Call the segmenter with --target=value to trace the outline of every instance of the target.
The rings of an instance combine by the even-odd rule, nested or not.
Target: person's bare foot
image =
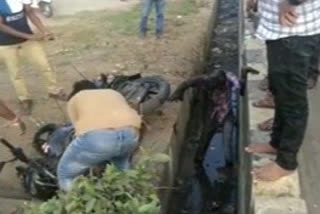
[[[265,96],[265,97],[255,102],[254,101],[252,105],[257,108],[269,108],[274,109],[275,107],[274,97],[269,93]]]
[[[67,95],[64,91],[63,89],[58,89],[57,91],[53,92],[49,92],[48,94],[49,98],[51,98],[62,101],[67,101],[68,99]]]
[[[274,118],[271,118],[267,120],[262,122],[263,123],[258,124],[258,128],[262,131],[263,131],[267,132],[272,131],[274,122]]]
[[[268,77],[265,77],[259,84],[259,86],[258,86],[260,90],[265,91],[267,91],[269,88],[269,84]]]
[[[253,144],[245,148],[245,151],[251,154],[276,154],[278,150],[273,147],[268,143],[263,143],[265,144]]]
[[[280,179],[281,178],[289,175],[293,173],[295,171],[287,170],[286,170],[280,167],[277,163],[273,162],[263,167],[256,169],[253,170],[253,176],[258,180],[269,182],[275,181]]]

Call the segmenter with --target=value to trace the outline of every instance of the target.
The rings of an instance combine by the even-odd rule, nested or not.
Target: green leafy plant
[[[100,178],[92,176],[79,178],[75,184],[73,190],[65,194],[61,193],[56,197],[46,202],[39,205],[31,204],[26,209],[25,214],[156,214],[160,213],[160,202],[156,190],[157,190],[155,185],[157,182],[153,175],[155,175],[156,171],[154,165],[155,162],[159,162],[163,163],[169,161],[169,157],[164,154],[157,154],[150,157],[143,157],[136,166],[135,168],[125,172],[119,170],[112,165],[108,166],[106,170]]]

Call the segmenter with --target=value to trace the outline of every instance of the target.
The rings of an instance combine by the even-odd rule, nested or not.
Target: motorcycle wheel
[[[143,87],[149,87],[148,93],[146,95],[143,101],[140,105],[140,112],[143,114],[148,114],[152,112],[158,108],[169,98],[170,94],[170,85],[166,80],[159,76],[152,76],[148,77],[144,77],[134,81],[138,82]]]
[[[53,11],[52,4],[50,3],[44,2],[40,2],[39,5],[41,13],[46,17],[49,18],[53,16]]]
[[[50,137],[52,134],[58,127],[56,124],[47,124],[42,127],[36,132],[34,136],[33,143],[32,143],[35,149],[41,154],[46,155],[43,150],[42,147],[44,144],[49,142]]]
[[[37,167],[28,166],[25,170],[25,171],[22,177],[23,185],[27,193],[36,198],[43,200],[47,200],[55,196],[58,189],[57,181],[45,175],[42,171],[41,167],[46,167],[40,163],[42,162],[39,162],[39,166]]]

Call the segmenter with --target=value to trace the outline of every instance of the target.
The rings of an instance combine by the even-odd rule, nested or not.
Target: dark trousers
[[[320,49],[320,35],[313,36],[296,37],[290,37],[282,39],[266,41],[267,46],[268,68],[269,66],[268,76],[270,89],[274,96],[275,104],[275,117],[271,139],[271,145],[278,150],[276,162],[281,167],[287,170],[292,170],[296,169],[298,165],[297,160],[297,154],[303,142],[307,124],[309,111],[308,107],[307,86],[308,76],[318,72]]]

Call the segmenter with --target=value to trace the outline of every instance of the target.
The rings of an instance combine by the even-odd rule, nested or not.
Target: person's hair
[[[75,95],[79,92],[83,90],[86,90],[97,89],[96,85],[92,82],[88,80],[80,80],[82,81],[78,81],[73,84],[73,88],[71,93],[69,94],[68,99],[69,100]]]

